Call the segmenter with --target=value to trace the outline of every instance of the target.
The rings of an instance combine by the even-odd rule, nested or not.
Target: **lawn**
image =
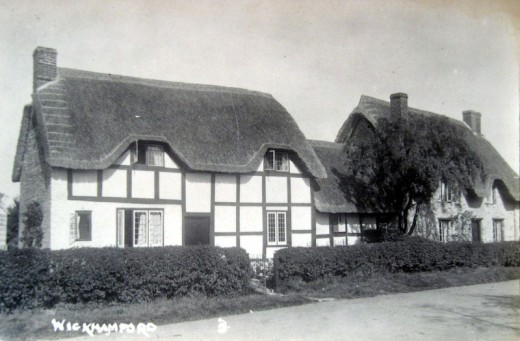
[[[39,309],[24,311],[17,311],[11,314],[0,314],[0,336],[2,340],[64,337],[69,336],[78,336],[80,332],[54,333],[51,322],[52,319],[83,323],[144,323],[151,322],[158,325],[250,312],[306,303],[325,298],[342,299],[355,298],[466,285],[520,279],[520,268],[467,268],[458,268],[442,272],[380,274],[370,277],[353,277],[341,279],[315,281],[311,283],[293,282],[287,295],[263,295],[252,292],[246,295],[208,298],[200,296],[187,297],[136,304],[115,304],[105,305],[95,304],[59,305],[50,310]]]

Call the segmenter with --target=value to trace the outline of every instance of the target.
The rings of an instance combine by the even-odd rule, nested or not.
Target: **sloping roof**
[[[41,134],[45,159],[51,166],[76,169],[102,169],[111,165],[130,144],[138,139],[161,141],[169,145],[173,152],[192,170],[242,173],[256,171],[267,148],[280,148],[295,151],[313,177],[326,177],[326,171],[290,114],[270,94],[226,87],[168,82],[58,68],[58,79],[39,88],[33,98],[33,104]],[[21,156],[18,150],[12,180],[19,180]]]
[[[495,180],[499,180],[503,182],[511,197],[516,201],[520,201],[520,181],[517,174],[507,163],[490,143],[481,135],[475,133],[463,122],[448,117],[448,122],[463,128],[465,132],[464,137],[469,145],[475,152],[482,162],[487,178],[483,181],[477,179],[473,189],[478,196],[483,197],[487,197]],[[384,117],[390,118],[390,102],[363,95],[360,99],[358,106],[352,112],[339,131],[337,136],[336,141],[346,141],[358,118],[362,117],[369,121],[372,125],[376,126],[379,120]],[[426,116],[439,116],[439,114],[413,108],[408,108],[408,115],[412,118],[417,115]]]
[[[352,202],[347,199],[341,189],[340,181],[334,170],[341,171],[345,164],[346,160],[346,155],[343,149],[345,145],[342,143],[337,143],[321,141],[309,140],[316,153],[320,159],[327,172],[327,178],[316,180],[319,188],[314,191],[314,203],[317,210],[326,213],[351,213],[362,212]]]

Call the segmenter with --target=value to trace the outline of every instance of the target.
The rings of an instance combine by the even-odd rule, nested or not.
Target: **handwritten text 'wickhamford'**
[[[112,333],[127,334],[132,334],[137,333],[137,335],[149,336],[149,334],[154,332],[157,330],[157,326],[152,323],[139,323],[135,326],[132,322],[128,324],[124,323],[101,324],[97,323],[82,323],[66,321],[65,319],[60,321],[53,319],[51,322],[55,332],[79,332],[87,334],[91,336],[102,334],[109,335]]]

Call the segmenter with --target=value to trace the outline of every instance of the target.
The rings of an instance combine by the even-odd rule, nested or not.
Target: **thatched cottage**
[[[435,196],[421,216],[416,233],[441,242],[458,241],[494,242],[520,239],[519,221],[520,203],[520,186],[519,177],[481,133],[481,114],[474,111],[463,111],[463,120],[448,119],[448,123],[462,128],[465,133],[464,138],[482,162],[486,179],[477,179],[473,188],[468,189],[466,194],[458,196],[445,185],[441,183]],[[358,240],[360,230],[379,229],[388,222],[388,216],[365,212],[348,200],[338,185],[340,181],[333,169],[340,170],[345,162],[344,145],[347,141],[369,138],[382,118],[390,119],[391,115],[407,115],[408,119],[413,119],[419,116],[434,116],[439,114],[408,107],[408,95],[401,93],[390,95],[390,102],[367,96],[361,96],[360,100],[340,129],[334,143],[326,142],[311,142],[318,156],[327,170],[328,178],[316,180],[322,191],[315,192],[316,224],[316,245],[337,245],[350,244]],[[327,220],[330,226],[327,231]]]
[[[34,86],[32,103],[24,108],[13,172],[13,181],[20,182],[20,212],[32,201],[40,202],[43,212],[44,248],[59,249],[83,246],[101,247],[106,246],[129,247],[203,244],[243,247],[252,257],[271,257],[280,247],[351,244],[359,240],[363,229],[378,227],[377,216],[356,212],[356,207],[345,200],[331,171],[332,167],[341,167],[341,143],[353,120],[366,120],[367,125],[374,124],[371,110],[361,109],[371,101],[381,106],[381,114],[388,110],[388,103],[363,97],[360,105],[346,122],[334,143],[307,140],[289,113],[269,94],[233,88],[168,82],[96,73],[56,67],[56,50],[39,47],[34,51]],[[505,201],[497,200],[504,227],[512,231],[503,234],[508,238],[518,239],[518,198],[506,177],[515,175],[487,142],[482,142],[506,173],[499,173],[493,183]],[[490,240],[484,233],[481,240]],[[512,211],[506,203],[514,205]]]

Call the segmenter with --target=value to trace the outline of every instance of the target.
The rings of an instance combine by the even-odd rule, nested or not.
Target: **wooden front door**
[[[185,219],[185,224],[184,245],[210,245],[210,216],[186,216]]]

